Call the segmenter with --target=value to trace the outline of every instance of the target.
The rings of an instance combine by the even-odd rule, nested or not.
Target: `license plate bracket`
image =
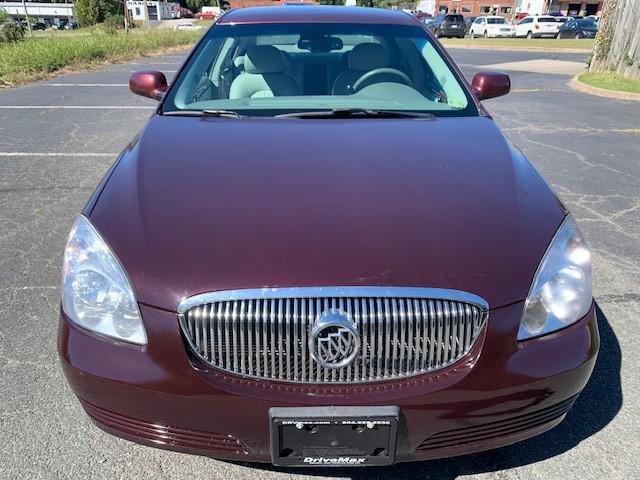
[[[269,410],[272,463],[278,466],[376,466],[393,464],[395,458],[396,442],[399,417],[399,406],[359,406],[357,407],[274,407]]]

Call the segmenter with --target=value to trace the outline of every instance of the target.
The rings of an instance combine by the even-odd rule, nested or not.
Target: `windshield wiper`
[[[209,109],[202,110],[186,110],[166,111],[161,114],[171,116],[194,116],[211,117],[234,118],[245,118],[245,115],[242,115],[234,111],[229,110]]]
[[[295,118],[352,118],[356,117],[375,118],[433,118],[432,114],[423,112],[400,110],[370,109],[364,108],[342,108],[338,109],[311,111],[297,112],[275,115],[280,118],[286,117]]]

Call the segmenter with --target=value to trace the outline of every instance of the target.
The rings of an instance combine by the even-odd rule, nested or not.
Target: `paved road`
[[[59,298],[59,271],[62,249],[72,221],[120,149],[144,124],[154,103],[128,93],[126,86],[130,70],[145,67],[161,69],[171,75],[180,65],[182,54],[143,59],[134,64],[110,66],[98,71],[62,76],[46,82],[0,92],[0,392],[0,478],[97,478],[280,479],[330,476],[335,478],[506,479],[637,479],[640,396],[637,369],[640,365],[638,318],[640,311],[640,104],[579,94],[566,87],[573,65],[553,62],[582,62],[585,55],[465,50],[454,50],[453,55],[469,76],[486,64],[510,69],[514,91],[510,96],[485,102],[508,137],[520,146],[574,212],[590,240],[595,256],[595,292],[599,306],[602,349],[592,380],[563,424],[543,436],[507,448],[462,458],[399,466],[383,470],[328,470],[285,473],[266,467],[255,468],[147,448],[109,436],[91,425],[65,383],[55,354],[56,320]],[[531,73],[531,61],[541,61],[551,73]]]

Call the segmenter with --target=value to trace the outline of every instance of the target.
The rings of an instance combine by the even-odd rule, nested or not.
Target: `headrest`
[[[351,51],[349,55],[349,69],[356,71],[368,71],[379,68],[383,68],[388,66],[388,56],[386,50],[379,43],[363,43],[355,46]]]
[[[244,63],[245,72],[254,74],[273,73],[281,73],[284,69],[284,58],[280,50],[270,45],[261,45],[249,48],[246,53]]]
[[[233,61],[235,66],[239,68],[244,68],[244,64],[245,58],[242,54],[241,56],[237,56]]]

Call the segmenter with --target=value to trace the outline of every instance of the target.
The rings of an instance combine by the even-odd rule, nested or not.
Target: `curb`
[[[625,100],[640,101],[640,93],[618,91],[606,89],[589,85],[578,80],[579,75],[574,76],[568,84],[573,89],[582,93],[603,97]]]
[[[497,50],[501,51],[522,52],[553,53],[582,53],[586,55],[590,55],[591,50],[587,49],[565,48],[548,48],[540,47],[494,46],[486,45],[488,46],[464,45],[455,45],[451,43],[441,43],[446,49],[458,49],[477,50],[488,51]]]

